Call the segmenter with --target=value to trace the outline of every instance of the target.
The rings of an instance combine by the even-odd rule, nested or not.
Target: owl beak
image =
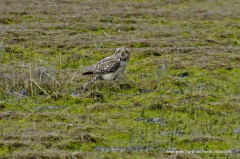
[[[121,53],[121,56],[124,57],[124,53]]]

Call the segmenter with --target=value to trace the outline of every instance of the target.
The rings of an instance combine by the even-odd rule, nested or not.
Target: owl
[[[91,75],[91,79],[86,82],[83,92],[89,85],[97,80],[106,80],[108,81],[115,80],[120,77],[121,77],[121,75],[125,69],[128,63],[130,55],[130,51],[128,48],[124,47],[119,47],[121,48],[117,48],[113,55],[109,57],[107,57],[97,62],[96,64],[89,66],[85,68],[86,72],[81,75]]]

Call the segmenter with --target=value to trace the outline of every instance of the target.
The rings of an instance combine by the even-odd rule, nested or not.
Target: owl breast
[[[106,74],[102,74],[102,79],[105,80],[109,81],[114,79],[115,75],[114,77],[114,73],[108,73]]]
[[[104,80],[111,81],[109,80],[114,80],[121,76],[122,73],[125,69],[127,65],[127,61],[121,61],[120,66],[115,72],[102,74],[102,77],[100,77]]]

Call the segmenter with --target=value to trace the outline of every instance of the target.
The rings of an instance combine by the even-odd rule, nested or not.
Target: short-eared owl
[[[91,75],[91,79],[86,82],[85,88],[87,88],[90,84],[99,79],[106,80],[115,80],[119,77],[120,77],[123,72],[125,69],[128,63],[130,55],[130,52],[128,48],[124,47],[119,47],[121,48],[117,48],[115,52],[112,56],[108,57],[105,58],[97,62],[96,64],[89,66],[85,68],[86,72],[81,75]]]

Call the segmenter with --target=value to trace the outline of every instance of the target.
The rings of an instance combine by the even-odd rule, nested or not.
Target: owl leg
[[[90,85],[90,84],[94,82],[98,79],[100,75],[98,74],[94,74],[90,77],[89,81],[88,79],[84,87],[83,88],[81,95],[82,94],[87,90],[85,89],[88,89]]]
[[[112,80],[118,80],[122,78],[121,75],[119,75],[117,76]]]

